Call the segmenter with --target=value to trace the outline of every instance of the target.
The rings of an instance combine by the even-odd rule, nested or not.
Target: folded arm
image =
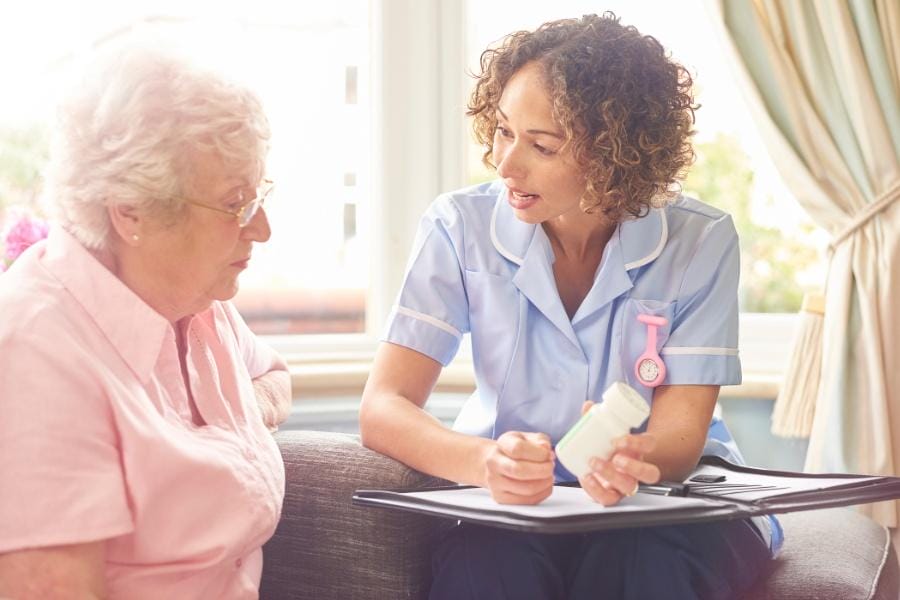
[[[273,431],[289,416],[292,402],[291,380],[287,365],[281,356],[251,331],[231,302],[222,303],[225,315],[234,330],[240,354],[252,381],[256,400],[266,426]]]
[[[252,380],[257,403],[261,412],[265,425],[271,430],[277,429],[278,425],[285,421],[290,413],[292,401],[290,373],[285,369],[274,369]]]

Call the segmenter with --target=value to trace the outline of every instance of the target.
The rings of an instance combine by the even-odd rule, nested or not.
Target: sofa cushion
[[[275,535],[264,547],[264,570],[260,594],[264,600],[324,600],[393,600],[425,597],[431,581],[430,556],[435,537],[453,522],[391,510],[352,506],[352,493],[358,488],[389,488],[440,485],[447,482],[425,476],[392,459],[362,447],[356,435],[305,431],[287,431],[275,434],[285,462],[286,490],[282,517]]]
[[[748,600],[874,599],[879,600],[898,600],[898,561],[887,530],[868,518],[848,508],[841,508],[784,514],[778,516],[785,530],[785,546],[773,564],[770,576],[758,584],[748,596]]]

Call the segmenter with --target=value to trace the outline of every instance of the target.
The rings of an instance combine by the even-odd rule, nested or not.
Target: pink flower
[[[16,259],[30,246],[36,242],[47,237],[49,227],[47,223],[43,221],[29,218],[28,216],[23,216],[6,232],[5,243],[5,258],[10,263]]]

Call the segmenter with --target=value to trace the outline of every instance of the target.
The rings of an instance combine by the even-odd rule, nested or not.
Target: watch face
[[[660,371],[656,362],[651,359],[647,358],[641,361],[638,370],[641,380],[645,382],[653,382],[658,376]]]

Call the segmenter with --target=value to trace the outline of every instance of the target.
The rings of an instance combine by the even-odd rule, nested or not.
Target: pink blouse
[[[30,248],[0,280],[0,553],[23,549],[105,540],[107,589],[111,598],[257,598],[262,566],[262,544],[272,535],[279,520],[284,489],[284,469],[279,450],[263,423],[251,380],[271,371],[287,369],[283,361],[251,333],[230,303],[216,303],[186,324],[188,374],[193,397],[206,425],[193,425],[172,327],[62,229],[53,228],[48,239]]]

